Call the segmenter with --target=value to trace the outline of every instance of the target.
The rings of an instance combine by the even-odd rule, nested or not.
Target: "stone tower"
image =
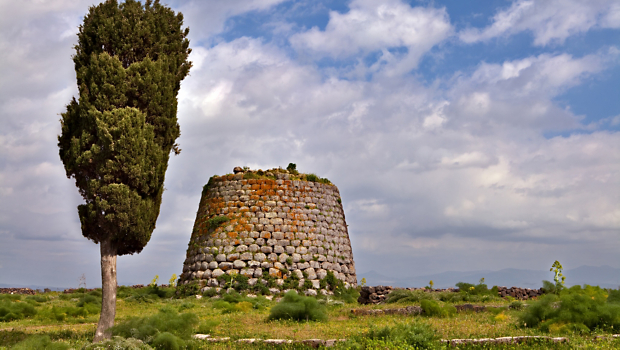
[[[284,281],[294,274],[299,280],[299,286],[316,290],[320,289],[321,281],[330,271],[347,285],[357,286],[355,266],[340,195],[337,187],[326,179],[322,179],[312,174],[300,174],[282,169],[260,170],[254,171],[237,167],[234,174],[212,177],[204,187],[180,280],[183,285],[195,280],[205,287],[221,287],[226,283],[218,276],[240,274],[248,278],[248,285],[267,284],[266,279],[277,280],[276,287],[284,285]]]

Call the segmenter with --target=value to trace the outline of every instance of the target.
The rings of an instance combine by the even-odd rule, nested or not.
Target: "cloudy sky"
[[[370,269],[394,276],[431,274],[451,270],[548,269],[556,258],[568,269],[584,265],[620,267],[620,4],[617,0],[495,0],[491,1],[421,0],[285,1],[281,0],[191,1],[173,0],[167,4],[185,14],[185,25],[190,28],[193,67],[179,94],[180,155],[170,159],[161,213],[151,240],[141,254],[119,257],[118,275],[120,284],[148,283],[157,273],[163,281],[181,271],[202,187],[212,175],[230,173],[235,165],[264,169],[296,163],[299,170],[331,179],[341,192],[359,278]],[[93,0],[0,0],[0,283],[76,287],[83,273],[90,288],[100,284],[99,247],[82,237],[76,207],[82,201],[72,179],[67,179],[58,154],[59,115],[77,91],[71,57],[78,27]]]

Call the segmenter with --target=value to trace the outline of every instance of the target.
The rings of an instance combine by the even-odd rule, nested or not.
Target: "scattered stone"
[[[570,339],[562,337],[534,336],[519,336],[515,337],[486,338],[478,339],[454,339],[448,340],[442,339],[441,342],[449,345],[453,347],[464,344],[517,344],[526,343],[533,340],[543,340],[550,341],[554,343],[567,343]]]

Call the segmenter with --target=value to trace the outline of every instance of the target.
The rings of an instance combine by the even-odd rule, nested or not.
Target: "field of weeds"
[[[441,339],[492,338],[511,336],[546,336],[566,338],[566,342],[558,343],[540,339],[522,344],[492,345],[459,345],[451,348],[499,348],[620,349],[620,339],[610,337],[620,332],[620,291],[589,287],[568,289],[559,295],[549,295],[523,303],[492,297],[476,303],[486,307],[484,311],[457,311],[454,304],[439,293],[412,292],[408,295],[394,295],[398,300],[378,305],[362,305],[344,302],[333,297],[312,298],[291,294],[272,300],[262,296],[247,296],[235,292],[214,298],[193,296],[177,297],[173,288],[148,287],[141,289],[119,288],[114,339],[108,343],[108,348],[163,349],[259,349],[266,348],[299,349],[311,347],[300,343],[278,345],[238,343],[238,339],[284,339],[296,341],[310,339],[347,339],[334,344],[335,349],[434,349],[449,348]],[[100,290],[67,294],[52,292],[30,296],[0,294],[0,349],[80,349],[88,347],[93,337],[99,315]],[[397,314],[386,312],[364,314],[364,310],[387,310],[418,305],[419,314]],[[208,334],[213,338],[231,338],[217,343],[194,339],[193,334]]]

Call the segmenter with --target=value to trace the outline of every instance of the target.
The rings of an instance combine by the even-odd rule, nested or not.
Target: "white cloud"
[[[562,43],[570,36],[585,32],[594,28],[620,28],[620,4],[614,0],[515,0],[508,9],[498,12],[493,18],[493,23],[484,29],[469,28],[460,32],[459,36],[462,41],[469,43],[484,41],[501,36],[513,35],[525,31],[531,31],[534,36],[534,45],[543,46],[553,43]]]
[[[235,16],[254,11],[265,11],[287,0],[237,0],[235,1],[191,1],[185,2],[176,9],[184,14],[184,24],[191,23],[190,34],[190,38],[200,41],[207,40],[211,40],[213,36],[220,33],[225,30],[226,21]]]
[[[378,2],[369,0],[354,0],[349,4],[350,10],[346,14],[341,14],[335,11],[330,11],[330,19],[324,32],[315,27],[308,31],[291,36],[290,40],[293,46],[302,51],[308,51],[313,55],[320,57],[331,57],[339,59],[344,59],[359,54],[365,54],[376,51],[381,51],[381,56],[375,64],[374,70],[385,64],[389,66],[393,74],[402,74],[416,67],[420,58],[433,47],[446,39],[452,32],[452,27],[445,9],[411,7],[398,0],[394,0]],[[406,53],[392,52],[388,49],[406,48]]]
[[[332,13],[326,31],[312,29],[291,39],[299,50],[307,50],[317,57],[329,57],[363,61],[365,55],[382,52],[379,66],[360,67],[361,73],[390,71],[390,78],[358,79],[355,74],[345,77],[319,65],[293,57],[287,49],[265,39],[245,37],[200,46],[192,40],[194,67],[182,85],[178,114],[183,152],[170,160],[161,212],[153,238],[141,255],[119,258],[119,272],[142,284],[144,275],[179,273],[202,187],[211,175],[227,173],[240,164],[262,169],[296,163],[299,169],[330,178],[340,189],[359,271],[407,263],[425,270],[478,269],[498,261],[496,268],[511,267],[539,268],[548,265],[548,251],[555,251],[564,264],[606,264],[617,255],[620,218],[614,188],[620,187],[620,133],[601,130],[601,126],[618,125],[619,116],[583,126],[580,117],[555,103],[554,98],[618,63],[616,47],[578,56],[560,52],[532,55],[524,52],[523,58],[481,63],[450,78],[426,84],[396,66],[416,61],[408,53],[423,54],[451,33],[445,9],[414,8],[394,1],[384,3],[384,12],[369,2],[355,1],[347,14]],[[57,272],[35,268],[47,257],[55,260],[44,264],[76,280],[75,261],[90,261],[89,270],[97,277],[96,246],[82,237],[75,207],[81,200],[71,180],[66,180],[57,152],[58,114],[76,91],[70,56],[72,38],[60,39],[68,27],[59,17],[49,16],[50,30],[40,15],[29,32],[27,19],[17,30],[28,44],[0,52],[0,75],[11,80],[0,80],[0,254],[5,278],[60,278]],[[225,26],[225,17],[236,12],[221,4],[217,25],[195,30],[194,19],[206,15],[200,4],[186,5],[196,18],[186,21],[194,33],[215,33]],[[545,131],[587,129],[587,134],[547,139]],[[388,17],[411,30],[428,30],[429,38],[406,34],[383,19]],[[10,48],[20,37],[0,36],[0,46]],[[273,2],[255,3],[256,11],[272,8]],[[389,30],[385,37],[371,35],[370,30]],[[425,17],[419,24],[410,21],[417,15]],[[354,23],[364,18],[367,27]],[[407,54],[393,48],[407,48]]]
[[[518,128],[538,128],[544,130],[562,130],[586,128],[580,122],[580,117],[557,105],[552,99],[617,62],[618,51],[614,46],[598,53],[577,57],[566,54],[543,54],[500,63],[481,63],[471,75],[457,75],[449,93],[453,102],[444,108],[444,112],[451,116],[443,127],[454,128],[466,126],[479,128],[479,132],[488,132],[496,127],[502,129],[509,125]]]

